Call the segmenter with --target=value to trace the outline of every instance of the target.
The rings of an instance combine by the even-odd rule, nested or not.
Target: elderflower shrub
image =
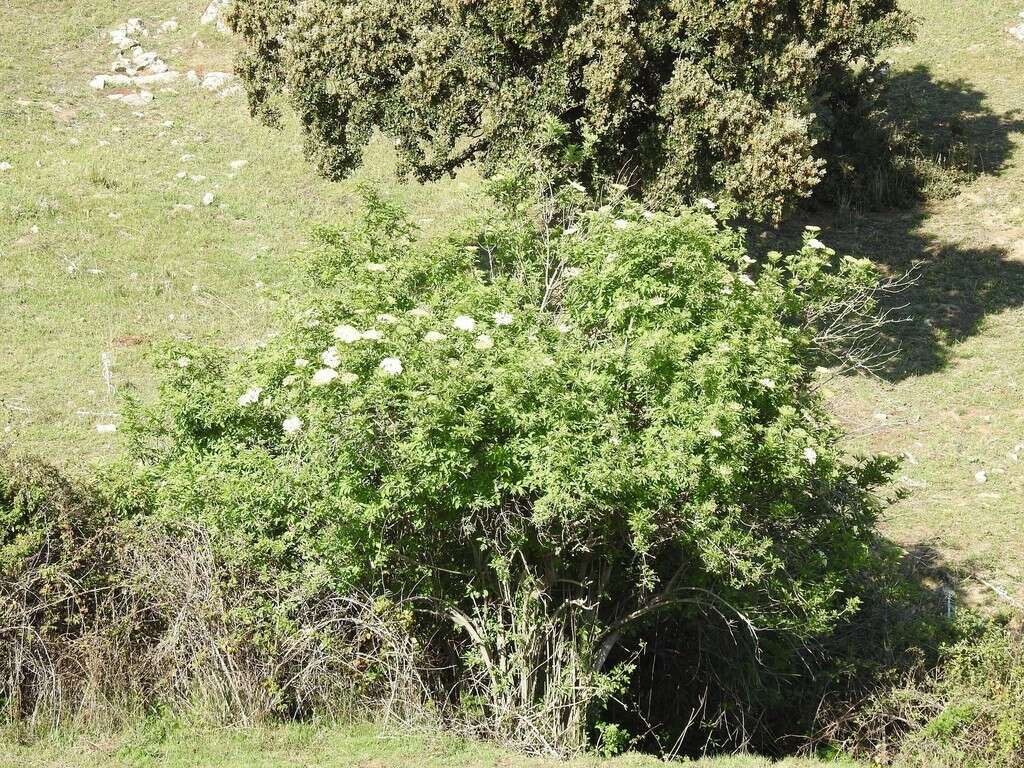
[[[817,355],[808,318],[817,306],[873,281],[872,267],[810,244],[793,255],[772,254],[761,266],[747,258],[739,234],[723,229],[707,213],[651,214],[628,201],[537,224],[538,211],[517,204],[514,180],[497,189],[503,212],[466,233],[438,242],[421,242],[402,212],[370,193],[365,219],[351,229],[322,229],[309,264],[311,290],[283,333],[245,355],[175,344],[167,349],[164,386],[156,403],[130,411],[125,426],[136,462],[130,470],[145,488],[156,518],[206,525],[228,559],[265,579],[349,589],[355,585],[410,594],[466,631],[484,667],[515,643],[498,643],[508,617],[528,604],[538,627],[574,626],[578,664],[599,675],[623,632],[643,632],[644,621],[660,611],[710,622],[719,616],[804,637],[820,633],[857,605],[847,580],[866,561],[879,505],[871,491],[892,469],[888,460],[850,457],[812,384]]]

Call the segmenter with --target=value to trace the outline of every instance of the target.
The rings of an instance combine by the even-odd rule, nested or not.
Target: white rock
[[[174,122],[170,120],[168,120],[161,123],[162,127],[167,128],[172,128],[174,126]]]
[[[121,51],[128,50],[138,45],[138,43],[133,34],[128,31],[126,27],[122,27],[110,31],[109,33],[111,44],[117,47]]]
[[[180,204],[175,204],[173,210],[177,211],[190,212],[194,210],[195,206],[191,204],[182,204],[178,203]]]
[[[0,171],[8,171],[13,168],[12,164],[6,161],[2,161],[4,162],[0,162]]]
[[[187,175],[185,171],[181,170],[176,174],[176,178],[180,179],[184,179]]]
[[[988,477],[986,471],[978,471],[975,475],[975,479],[977,483],[981,484],[987,482]]]
[[[239,159],[230,161],[229,166],[232,170],[236,170],[237,171],[242,169],[246,166],[248,161],[244,159]]]
[[[121,74],[115,74],[111,75],[97,75],[90,81],[89,85],[93,88],[99,90],[108,87],[124,87],[132,85],[132,78],[127,75]]]
[[[189,179],[195,183],[200,183],[208,178],[204,175],[191,175]]]
[[[212,0],[201,17],[199,22],[204,25],[216,24],[217,30],[224,34],[228,34],[229,30],[224,18],[230,0]]]
[[[205,26],[216,22],[220,12],[220,8],[217,0],[213,0],[205,10],[200,19],[200,24]]]
[[[147,74],[159,74],[169,71],[169,67],[162,59],[158,59],[147,67]]]
[[[126,95],[121,99],[121,103],[131,106],[140,106],[148,104],[152,102],[154,97],[150,91],[144,89],[135,93]]]
[[[201,83],[201,87],[210,91],[217,91],[224,87],[231,79],[231,75],[223,72],[210,72],[204,76]]]
[[[112,424],[96,424],[95,428],[98,433],[105,434],[116,433],[116,425]]]
[[[130,75],[134,75],[136,73],[137,69],[130,60],[120,56],[111,64],[111,71],[117,73],[122,73]]]
[[[201,80],[195,70],[189,70],[186,74],[186,79],[191,83],[196,85],[200,84]]]
[[[1024,23],[1013,27],[1009,31],[1010,35],[1022,42],[1024,42]]]
[[[164,72],[146,75],[139,75],[134,78],[133,83],[138,86],[163,85],[173,83],[179,79],[180,73],[176,71],[166,71]]]
[[[211,192],[206,192],[202,198],[202,203],[204,206],[208,206],[212,205],[215,200],[215,195]]]
[[[126,23],[125,28],[126,33],[132,35],[130,34],[148,35],[148,31],[140,18],[129,18]]]
[[[140,69],[154,64],[159,59],[158,54],[154,51],[140,52],[132,56],[131,63],[136,67]]]
[[[178,23],[176,19],[170,19],[165,21],[159,25],[158,30],[161,33],[167,33],[177,31],[179,27]]]

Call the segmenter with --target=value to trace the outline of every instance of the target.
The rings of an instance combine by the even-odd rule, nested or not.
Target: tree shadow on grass
[[[892,339],[893,359],[878,374],[890,381],[938,371],[948,363],[952,346],[978,333],[985,316],[1024,305],[1024,261],[1014,260],[1007,247],[996,245],[970,246],[960,232],[938,233],[927,204],[921,201],[905,209],[872,210],[815,206],[796,214],[788,224],[775,231],[751,231],[752,248],[759,251],[798,249],[804,225],[813,223],[823,228],[822,238],[840,253],[868,257],[894,275],[917,268],[917,281],[892,301],[908,321],[899,325]],[[1013,150],[1013,135],[1024,132],[1024,111],[997,114],[985,105],[985,94],[964,81],[937,81],[924,66],[894,75],[888,90],[886,114],[911,137],[901,156],[873,160],[874,185],[901,185],[901,198],[949,198],[971,181],[983,175],[997,176],[1004,172]],[[985,222],[975,221],[968,225],[983,231]]]

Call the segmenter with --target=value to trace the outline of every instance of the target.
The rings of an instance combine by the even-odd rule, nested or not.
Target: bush
[[[64,726],[108,728],[122,726],[153,709],[197,716],[214,722],[251,724],[281,717],[402,715],[426,701],[418,670],[426,664],[408,631],[409,608],[399,601],[355,593],[329,593],[305,583],[286,590],[246,569],[238,558],[227,564],[210,545],[210,533],[195,525],[170,526],[147,518],[129,486],[110,476],[97,485],[71,480],[39,461],[0,456],[0,699],[0,726],[49,728]]]
[[[313,282],[286,331],[248,355],[224,354],[179,343],[168,350],[160,400],[127,419],[135,459],[126,469],[146,490],[154,517],[173,527],[186,521],[208,529],[216,556],[267,591],[383,589],[412,598],[419,609],[412,630],[439,652],[461,657],[455,689],[462,717],[492,735],[554,753],[578,749],[602,704],[630,683],[630,659],[611,660],[624,637],[640,637],[656,615],[729,630],[757,640],[766,632],[803,640],[821,634],[858,605],[849,578],[868,561],[878,504],[871,489],[886,479],[892,462],[848,456],[812,382],[819,356],[813,319],[847,292],[860,292],[876,278],[867,262],[838,258],[812,237],[796,255],[772,254],[757,274],[737,235],[702,214],[654,215],[626,201],[573,214],[582,199],[567,186],[547,210],[526,207],[518,178],[495,187],[504,212],[466,235],[422,244],[400,210],[370,193],[364,223],[351,230],[322,230],[309,264]]]
[[[776,221],[790,203],[807,196],[821,179],[834,137],[862,107],[862,95],[881,74],[874,64],[880,50],[910,38],[911,22],[893,0],[767,0],[652,1],[637,3],[592,0],[552,3],[535,0],[477,0],[473,2],[236,0],[231,20],[246,45],[237,64],[255,113],[276,120],[275,94],[285,93],[306,131],[309,155],[323,174],[342,177],[359,164],[363,148],[377,128],[394,137],[404,170],[421,180],[434,179],[478,158],[489,173],[525,153],[545,151],[584,180],[610,176],[629,183],[649,201],[692,201],[701,195],[737,204],[739,213]]]
[[[936,664],[922,667],[899,684],[882,687],[857,707],[839,743],[844,749],[879,762],[914,768],[1019,768],[1024,765],[1024,641],[1018,628],[1003,620],[981,621],[970,618],[960,629],[960,638],[944,647]]]
[[[126,627],[112,620],[111,610],[121,599],[115,575],[118,544],[113,515],[89,485],[70,480],[42,462],[0,454],[0,676],[0,718],[4,721],[45,720],[51,722],[78,715],[84,707],[95,717],[125,706],[126,685],[116,682],[123,668],[119,644],[129,645],[131,633],[121,634]],[[101,624],[109,624],[105,635],[94,631]]]

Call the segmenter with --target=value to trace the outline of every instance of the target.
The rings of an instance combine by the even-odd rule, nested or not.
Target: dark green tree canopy
[[[872,75],[874,60],[883,48],[910,36],[911,22],[895,0],[285,0],[236,0],[232,22],[246,44],[237,64],[255,113],[275,118],[274,95],[284,93],[305,127],[310,157],[324,175],[342,178],[359,164],[363,147],[378,128],[395,139],[403,170],[422,180],[435,179],[474,159],[489,173],[523,152],[551,151],[583,181],[610,176],[657,202],[706,197],[738,203],[738,213],[762,219],[778,219],[789,204],[810,193],[823,174],[831,136],[844,111]]]

